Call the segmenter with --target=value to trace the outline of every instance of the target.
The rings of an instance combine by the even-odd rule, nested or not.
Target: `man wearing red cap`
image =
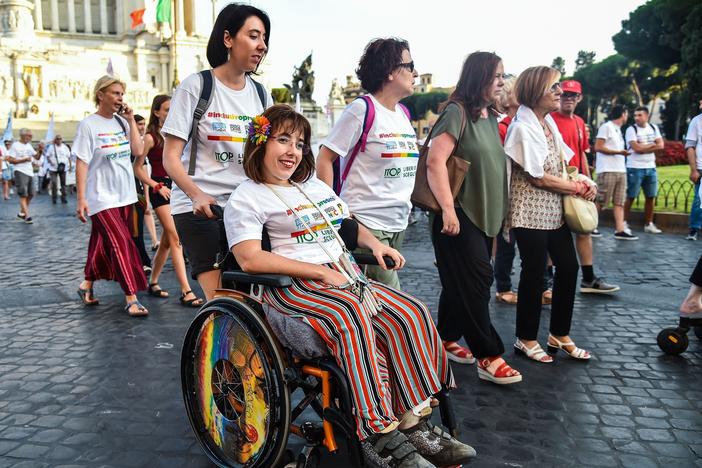
[[[574,113],[576,106],[582,99],[582,87],[580,82],[573,80],[566,80],[561,83],[562,92],[560,109],[551,114],[566,144],[573,150],[574,154],[568,164],[578,168],[579,172],[585,175],[590,176],[586,153],[589,147],[584,120]],[[580,260],[582,272],[582,279],[580,287],[580,293],[611,293],[620,290],[619,286],[606,283],[603,279],[594,275],[592,238],[590,234],[576,234],[576,247]]]

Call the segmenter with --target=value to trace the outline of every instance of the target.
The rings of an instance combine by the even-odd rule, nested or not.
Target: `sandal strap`
[[[444,348],[449,352],[460,357],[464,357],[473,356],[469,349],[464,347],[460,345],[456,342],[452,342],[444,341]]]
[[[192,290],[187,290],[189,291],[183,292],[181,297],[183,297],[183,298],[189,294],[193,293]]]
[[[499,365],[493,374],[495,377],[499,378],[506,377],[510,377],[509,372],[515,370],[509,366],[506,361],[503,361],[503,363]]]

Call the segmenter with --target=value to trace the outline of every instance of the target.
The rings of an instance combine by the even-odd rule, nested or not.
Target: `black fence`
[[[694,196],[694,184],[689,180],[678,180],[658,179],[658,191],[656,199],[656,207],[659,211],[661,208],[669,210],[680,211],[687,213],[689,212]],[[634,201],[632,206],[635,208],[642,207],[645,199],[642,190]]]

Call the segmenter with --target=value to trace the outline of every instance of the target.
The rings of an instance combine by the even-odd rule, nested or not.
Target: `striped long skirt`
[[[356,295],[348,291],[330,287],[324,283],[293,278],[293,286],[286,288],[266,288],[263,299],[267,304],[284,313],[303,320],[315,329],[326,343],[331,353],[348,377],[355,408],[357,431],[361,440],[388,427],[398,417],[439,391],[443,385],[450,389],[455,386],[453,376],[437,330],[426,306],[418,300],[402,292],[373,281],[373,287],[383,308],[378,315],[370,317],[363,311]]]
[[[113,280],[119,283],[125,295],[134,295],[138,291],[147,289],[147,282],[136,247],[131,237],[129,226],[129,218],[133,206],[129,205],[122,207],[107,209],[90,216],[91,222],[91,232],[85,269],[85,279],[89,281],[104,280]]]

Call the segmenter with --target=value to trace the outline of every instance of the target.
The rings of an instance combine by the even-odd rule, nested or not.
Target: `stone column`
[[[184,15],[183,0],[175,0],[176,8],[176,34],[180,35],[184,35]]]
[[[100,10],[100,34],[108,34],[107,11],[107,5],[106,0],[100,0],[99,4]]]
[[[189,33],[190,36],[198,36],[198,19],[197,0],[188,0],[190,3],[190,25],[191,27]]]
[[[44,30],[43,29],[42,3],[41,0],[34,0],[34,14],[35,30],[40,31]]]
[[[75,0],[67,0],[68,27],[68,31],[71,33],[76,33],[75,9]]]
[[[162,47],[159,51],[159,60],[161,68],[161,82],[160,91],[165,92],[170,92],[170,78],[168,66],[169,58],[169,51],[167,47]]]
[[[124,31],[125,12],[124,11],[124,1],[116,0],[115,5],[115,29],[118,36],[122,34]]]
[[[51,8],[51,28],[52,32],[60,32],[59,23],[59,19],[58,0],[51,0],[50,6]]]
[[[93,34],[92,21],[91,4],[91,0],[83,0],[84,20],[84,29],[86,34]]]

